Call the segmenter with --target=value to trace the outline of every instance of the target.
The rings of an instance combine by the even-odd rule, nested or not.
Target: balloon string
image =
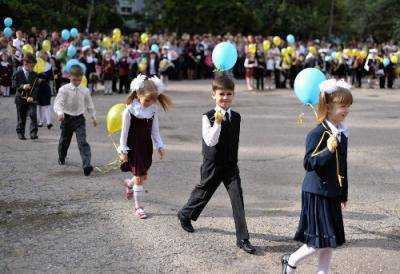
[[[109,136],[112,142],[114,147],[117,152],[118,155],[118,148],[112,136],[112,134],[109,134]]]
[[[305,104],[310,107],[314,113],[316,119],[318,120],[318,115],[313,105],[309,103]]]

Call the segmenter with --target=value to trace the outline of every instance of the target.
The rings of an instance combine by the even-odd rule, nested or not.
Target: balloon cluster
[[[10,38],[12,36],[13,32],[11,28],[11,27],[13,23],[13,22],[12,18],[8,17],[4,19],[4,23],[5,29],[4,27],[3,33],[6,38]]]

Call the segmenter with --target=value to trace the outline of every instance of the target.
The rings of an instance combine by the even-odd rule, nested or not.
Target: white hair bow
[[[321,92],[326,92],[324,93],[330,94],[336,91],[337,91],[338,88],[341,88],[349,90],[351,89],[351,85],[346,82],[342,79],[338,80],[334,79],[330,79],[322,82],[319,86]]]
[[[138,91],[139,89],[144,87],[144,80],[148,79],[148,80],[153,82],[155,85],[157,89],[157,93],[160,94],[164,92],[165,90],[165,86],[161,79],[156,76],[149,78],[145,75],[141,74],[139,74],[136,78],[131,81],[130,88],[131,91]]]

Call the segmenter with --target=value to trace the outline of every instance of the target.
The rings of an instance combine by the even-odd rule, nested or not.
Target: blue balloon
[[[390,63],[390,62],[389,58],[385,57],[384,56],[383,63],[384,67],[388,66]]]
[[[292,34],[288,34],[290,35],[287,35],[286,39],[289,44],[294,44],[295,42],[295,38]]]
[[[10,38],[11,37],[13,32],[11,28],[10,27],[6,27],[3,31],[4,35],[6,38]]]
[[[155,52],[158,53],[159,51],[159,46],[157,44],[153,44],[151,47],[151,52]]]
[[[79,32],[76,28],[72,28],[70,31],[70,35],[72,38],[76,38],[78,36]]]
[[[9,17],[8,17],[4,19],[4,23],[5,27],[11,27],[13,23],[13,20]]]
[[[86,66],[78,60],[76,59],[72,59],[68,61],[65,66],[65,70],[68,74],[69,73],[72,67],[77,65],[81,67],[84,73],[86,73]]]
[[[237,60],[237,52],[236,48],[232,43],[228,42],[224,42],[217,44],[212,53],[212,60],[217,70],[221,71],[225,71],[231,69],[235,64]]]
[[[300,101],[304,104],[308,104],[315,105],[318,103],[319,99],[320,90],[319,86],[322,82],[326,80],[325,76],[319,69],[313,68],[304,69],[296,76],[294,84],[294,90],[296,95]]]
[[[67,55],[69,58],[73,58],[76,54],[77,51],[75,46],[71,44],[71,46],[70,44],[67,50]]]
[[[82,47],[89,46],[91,45],[91,43],[89,39],[84,39],[82,42]]]
[[[331,57],[334,59],[336,59],[337,53],[336,52],[332,52]]]
[[[70,32],[66,29],[64,29],[61,34],[63,40],[68,40],[70,37]]]

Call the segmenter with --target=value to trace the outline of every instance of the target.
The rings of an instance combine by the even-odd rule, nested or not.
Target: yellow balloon
[[[316,47],[314,46],[310,46],[309,48],[309,52],[314,55],[318,54],[317,53]]]
[[[108,112],[106,118],[107,130],[109,134],[112,134],[121,130],[122,126],[122,114],[126,106],[122,102],[111,107]]]
[[[148,42],[149,38],[147,33],[142,33],[140,37],[142,43],[145,44]]]
[[[398,62],[398,56],[396,55],[391,55],[390,60],[393,64],[397,64]]]
[[[113,31],[113,37],[114,35],[117,36],[121,36],[121,30],[119,28],[115,28]]]
[[[122,36],[120,35],[113,35],[112,39],[114,43],[120,43],[122,39]]]
[[[359,54],[360,58],[365,59],[368,55],[367,51],[363,50],[364,51],[360,51]]]
[[[337,60],[341,60],[342,58],[342,53],[341,52],[337,52],[336,57]]]
[[[48,40],[44,40],[42,43],[42,49],[47,52],[49,52],[51,49],[51,42]]]
[[[287,49],[287,52],[288,54],[293,56],[295,52],[293,47],[289,46],[285,49]]]
[[[286,47],[285,49],[284,47],[281,51],[281,53],[283,56],[287,54],[288,54]]]
[[[27,44],[25,44],[24,46],[23,44],[22,50],[24,55],[29,54],[33,54],[33,49],[31,45]]]
[[[139,62],[138,66],[139,72],[144,73],[147,69],[147,60],[145,59],[143,59]]]
[[[39,74],[45,72],[46,64],[46,62],[41,58],[37,58],[37,62],[34,67],[33,70],[34,72]]]
[[[268,51],[270,48],[270,41],[268,40],[264,40],[263,43],[263,47],[264,51]]]
[[[112,46],[112,41],[110,37],[104,37],[103,39],[103,43],[104,47],[109,48]]]
[[[346,48],[346,49],[343,50],[343,54],[346,54],[344,55],[349,56],[350,50]]]
[[[251,54],[255,54],[256,52],[256,44],[252,43],[254,44],[249,44],[248,48],[248,52]]]
[[[282,41],[280,37],[279,36],[275,36],[274,38],[273,36],[273,42],[275,46],[279,46],[280,45]]]
[[[82,76],[81,84],[80,85],[84,87],[87,87],[87,79],[85,75]]]

